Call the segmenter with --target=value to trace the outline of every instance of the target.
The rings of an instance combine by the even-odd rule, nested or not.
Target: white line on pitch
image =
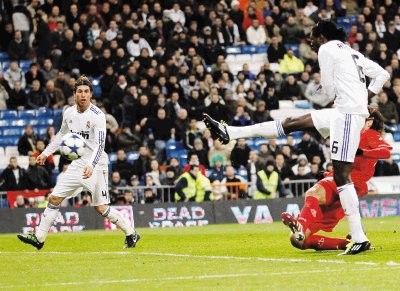
[[[392,267],[400,266],[400,263],[391,261],[385,263],[373,262],[366,262],[360,261],[350,262],[343,260],[339,260],[319,259],[315,260],[305,259],[281,258],[253,257],[226,256],[212,255],[198,255],[186,254],[170,253],[148,252],[130,252],[126,251],[114,252],[109,251],[103,252],[96,251],[90,252],[61,252],[51,251],[49,252],[0,252],[0,255],[5,254],[21,254],[44,255],[68,255],[72,254],[95,255],[136,255],[155,256],[178,257],[184,257],[204,259],[213,259],[230,260],[253,261],[251,260],[260,261],[272,262],[295,263],[313,263],[311,262],[334,264],[346,264],[369,265],[374,266],[381,265],[394,266]]]
[[[312,270],[289,272],[277,272],[255,273],[220,274],[203,275],[193,276],[178,276],[174,277],[154,278],[139,278],[135,279],[113,280],[80,281],[72,282],[59,282],[55,283],[33,284],[30,281],[30,287],[39,287],[60,286],[83,285],[91,284],[100,285],[107,284],[130,283],[144,282],[157,281],[178,281],[185,280],[208,279],[215,279],[237,277],[250,277],[273,276],[292,275],[296,275],[314,273],[322,273],[343,272],[343,269],[331,269],[327,269],[319,270]],[[353,271],[363,271],[393,269],[390,267],[379,267],[372,269],[370,268],[356,269]],[[15,288],[26,287],[26,283],[25,285],[6,285],[0,286],[3,288]]]

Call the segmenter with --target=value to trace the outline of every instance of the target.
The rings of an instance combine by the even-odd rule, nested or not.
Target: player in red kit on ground
[[[336,185],[333,179],[333,172],[325,173],[325,178],[316,183],[313,187],[306,192],[305,196],[305,204],[300,214],[297,219],[288,213],[281,213],[282,222],[291,229],[292,233],[290,240],[293,246],[300,249],[331,250],[345,250],[350,239],[336,238],[332,238],[314,234],[320,231],[331,232],[338,223],[345,215],[341,205]],[[359,148],[351,172],[351,178],[359,197],[365,196],[368,192],[367,182],[373,176],[376,164],[379,159],[384,159],[390,157],[391,146],[383,139],[382,135],[384,127],[383,118],[379,111],[373,111],[367,119],[363,130],[361,134]]]

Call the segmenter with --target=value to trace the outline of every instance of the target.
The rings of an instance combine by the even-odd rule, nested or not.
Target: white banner
[[[368,183],[369,192],[375,193],[378,194],[400,194],[400,176],[386,176],[382,177],[373,177]]]

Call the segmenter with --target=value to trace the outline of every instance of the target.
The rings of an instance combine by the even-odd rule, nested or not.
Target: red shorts
[[[321,205],[322,217],[311,224],[310,224],[309,228],[312,233],[315,233],[321,230],[328,232],[331,232],[338,223],[345,215],[341,205],[339,196],[336,185],[332,177],[327,177],[316,183],[321,186],[325,189],[326,195],[326,203],[323,207]],[[362,197],[368,193],[368,188],[366,182],[362,181],[359,179],[355,179],[355,177],[352,177],[353,181],[358,197]]]

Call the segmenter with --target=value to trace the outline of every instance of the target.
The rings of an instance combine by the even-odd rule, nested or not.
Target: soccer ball
[[[75,133],[69,133],[65,135],[64,135],[60,146],[60,150],[59,150],[61,154],[62,155],[69,160],[75,160],[81,157],[84,153],[85,147],[86,147],[84,139],[79,135]]]

